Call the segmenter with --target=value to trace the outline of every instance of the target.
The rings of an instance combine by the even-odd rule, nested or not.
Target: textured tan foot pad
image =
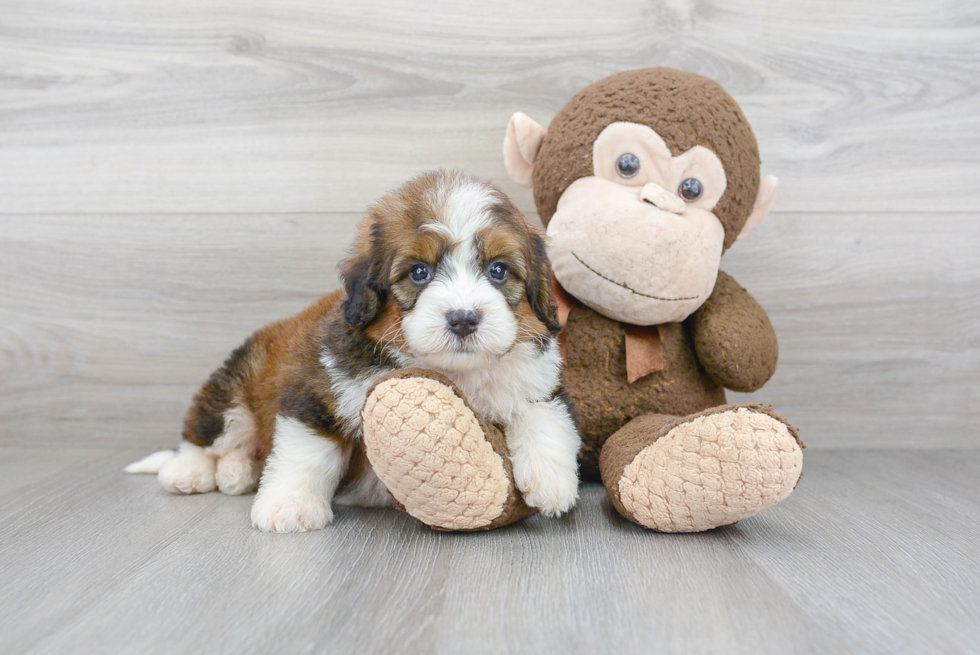
[[[493,450],[472,410],[446,385],[428,378],[392,378],[378,384],[367,400],[362,415],[367,454],[374,470],[396,500],[409,514],[430,526],[453,530],[470,530],[487,526],[503,512],[510,484],[500,456]]]
[[[619,483],[621,502],[639,524],[662,532],[694,532],[730,524],[753,515],[781,501],[792,492],[802,473],[802,449],[785,424],[770,415],[743,408],[697,417],[674,427],[664,436],[641,451],[625,469]]]

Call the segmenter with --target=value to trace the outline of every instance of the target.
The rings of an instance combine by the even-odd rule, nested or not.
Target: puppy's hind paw
[[[176,494],[186,494],[205,493],[214,491],[216,487],[215,476],[215,460],[201,448],[185,442],[182,446],[178,455],[164,462],[160,467],[158,475],[159,482],[168,492]]]
[[[257,463],[245,453],[240,451],[232,451],[221,456],[217,463],[215,478],[218,489],[223,493],[229,495],[239,495],[249,493],[255,490],[259,479],[259,472]]]

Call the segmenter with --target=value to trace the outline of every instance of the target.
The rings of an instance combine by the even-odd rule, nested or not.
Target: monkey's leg
[[[794,427],[773,412],[771,407],[759,405],[725,405],[684,417],[650,414],[637,417],[615,433],[606,441],[600,454],[600,470],[603,482],[617,509],[623,516],[644,527],[663,532],[696,532],[731,524],[756,514],[786,498],[793,491],[802,473],[802,444]]]
[[[469,407],[458,388],[442,375],[421,369],[404,369],[384,377],[369,391],[362,415],[362,426],[368,459],[400,508],[435,529],[467,531],[500,527],[532,515],[535,510],[527,506],[515,486],[504,435],[498,428],[487,423]]]

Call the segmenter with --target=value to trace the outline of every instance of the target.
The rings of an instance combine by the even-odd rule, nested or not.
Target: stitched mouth
[[[697,299],[699,296],[672,298],[666,298],[643,293],[636,290],[630,287],[626,284],[622,282],[617,282],[602,274],[586,263],[572,250],[571,255],[591,272],[601,278],[617,286],[625,289],[636,295],[656,300],[673,302],[674,301],[681,301]]]

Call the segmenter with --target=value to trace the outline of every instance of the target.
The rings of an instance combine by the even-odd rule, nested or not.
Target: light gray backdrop
[[[974,2],[729,2],[553,0],[549,2],[437,0],[421,10],[398,2],[105,0],[68,4],[51,0],[6,0],[0,3],[0,444],[170,445],[178,438],[180,418],[196,386],[253,328],[296,311],[337,285],[336,269],[359,213],[369,201],[426,167],[461,167],[500,183],[531,214],[531,193],[508,182],[501,160],[501,141],[509,114],[520,109],[545,125],[576,90],[611,73],[640,66],[667,65],[698,72],[721,82],[740,102],[759,136],[764,173],[781,177],[780,196],[768,221],[726,255],[722,264],[768,309],[782,341],[779,370],[765,390],[744,398],[771,403],[796,423],[812,448],[975,448],[980,446],[980,113],[980,5]]]

